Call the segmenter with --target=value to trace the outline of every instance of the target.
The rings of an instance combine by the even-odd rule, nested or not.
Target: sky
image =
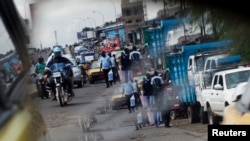
[[[36,37],[32,41],[31,46],[38,47],[51,47],[57,43],[61,45],[72,44],[77,41],[76,33],[86,26],[91,27],[99,26],[103,25],[103,21],[115,21],[115,16],[118,17],[121,15],[121,0],[43,0],[45,2],[39,3],[39,7],[37,9],[36,23],[35,28],[31,22],[31,27],[29,27],[33,29],[32,37]],[[22,17],[30,18],[28,3],[33,3],[36,0],[14,0],[20,13]],[[160,9],[163,9],[163,5],[159,2],[155,4],[150,0],[145,0],[147,7],[148,19],[152,19],[156,17],[157,13]],[[41,2],[42,0],[38,0]]]

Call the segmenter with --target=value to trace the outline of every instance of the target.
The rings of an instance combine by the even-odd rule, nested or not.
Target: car
[[[67,54],[63,56],[67,57],[73,64],[73,69],[72,67],[74,77],[73,78],[73,85],[76,85],[81,88],[82,86],[83,88],[84,83],[83,78],[81,74],[81,70],[79,66],[77,65],[76,60],[72,57],[69,55]]]
[[[96,61],[92,61],[92,63],[90,65],[89,69],[87,71],[87,76],[90,84],[94,84],[96,80],[97,81],[105,80],[104,74],[101,70],[100,72],[100,60],[94,60]]]
[[[250,78],[249,78],[246,85],[242,89],[244,90],[236,90],[233,97],[234,97],[234,103],[228,106],[224,109],[223,116],[221,124],[224,125],[249,125],[250,123],[250,102],[250,97],[249,93],[250,89]]]
[[[28,51],[26,45],[29,42],[27,30],[23,23],[23,20],[17,11],[15,3],[11,0],[7,1],[1,0],[0,9],[0,21],[1,37],[0,44],[4,46],[2,46],[0,52],[1,56],[0,63],[0,88],[1,92],[0,101],[0,141],[36,141],[40,140],[49,141],[50,139],[48,132],[48,129],[46,125],[42,115],[33,99],[34,93],[30,90],[35,87],[33,83],[28,83],[29,78],[30,58],[27,57]]]

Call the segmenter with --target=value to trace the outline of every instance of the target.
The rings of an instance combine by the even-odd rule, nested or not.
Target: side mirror
[[[216,84],[214,87],[215,90],[223,90],[223,86],[219,84]]]

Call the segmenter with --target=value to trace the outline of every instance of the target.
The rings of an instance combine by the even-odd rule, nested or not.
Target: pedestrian
[[[137,80],[135,80],[131,79],[132,84],[134,92],[133,90],[133,92],[135,99],[135,108],[137,111],[140,104],[140,98],[138,84]]]
[[[111,52],[108,53],[108,54],[110,58],[111,64],[111,68],[113,76],[113,83],[116,84],[117,78],[117,68],[118,66],[116,61],[115,54],[111,55]]]
[[[155,119],[156,127],[160,127],[160,125],[162,121],[162,108],[161,110],[163,91],[163,81],[161,77],[157,71],[154,71],[154,75],[151,79],[151,84],[153,87],[153,94],[155,102],[154,107],[155,105]]]
[[[125,47],[124,52],[121,57],[121,68],[125,81],[130,81],[132,77],[131,74],[131,60],[129,58],[129,51],[127,47],[126,49]]]
[[[160,95],[162,94],[163,86],[163,82],[164,84],[162,77],[160,76],[159,75],[157,71],[154,71],[154,75],[151,79],[151,84],[153,87],[153,94],[155,102],[154,106],[155,105],[157,105],[159,100],[160,100]]]
[[[103,51],[101,54],[100,62],[101,60],[100,67],[100,72],[103,71],[105,79],[106,84],[106,88],[109,88],[110,86],[108,79],[108,74],[111,68],[111,64],[110,57]]]
[[[172,100],[171,96],[171,92],[167,91],[165,92],[167,93],[163,93],[163,95],[161,97],[161,102],[160,100],[161,106],[160,105],[162,116],[162,120],[164,123],[165,127],[171,127],[170,124],[170,120],[171,120],[170,116],[171,108],[171,103],[170,101]],[[170,85],[166,86],[169,87],[173,87]]]
[[[111,87],[113,83],[113,71],[111,69],[108,74],[108,80]]]
[[[151,84],[151,78],[150,73],[149,75],[147,72],[146,77],[143,82],[143,86],[142,87],[144,92],[144,96],[146,96],[147,100],[147,102],[148,108],[152,109],[153,107],[153,86]]]
[[[131,112],[135,110],[133,109],[135,108],[131,107],[130,99],[133,95],[134,89],[133,91],[133,87],[131,81],[125,80],[125,81],[122,86],[124,86],[122,88],[122,92],[125,96],[126,99],[129,112],[129,113],[133,113]]]
[[[133,46],[132,50],[129,55],[129,58],[131,62],[131,69],[133,73],[133,77],[134,76],[138,75],[138,73],[142,73],[143,71],[142,61],[142,57],[141,53],[137,50],[136,46]]]

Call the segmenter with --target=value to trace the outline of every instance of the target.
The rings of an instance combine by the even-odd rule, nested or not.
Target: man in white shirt
[[[106,88],[109,88],[110,86],[108,78],[108,74],[111,69],[111,64],[110,57],[108,55],[107,56],[105,52],[102,52],[101,55],[100,62],[101,60],[100,67],[100,71],[103,71],[105,79],[106,85],[107,85]]]
[[[153,87],[153,94],[155,101],[156,110],[157,110],[156,112],[157,116],[155,118],[157,128],[158,127],[160,126],[160,122],[162,121],[162,111],[161,106],[163,94],[162,92],[163,90],[163,83],[164,83],[162,78],[159,75],[157,71],[156,72],[155,70],[154,75],[151,79],[151,84]]]
[[[135,107],[137,111],[140,104],[140,98],[138,86],[137,80],[135,80],[131,79],[132,84],[133,88],[133,93],[135,97]]]
[[[114,53],[112,57],[111,53],[108,53],[109,58],[110,56],[111,65],[111,69],[113,73],[113,83],[116,84],[117,76],[118,75],[117,72],[117,64],[115,56],[115,55]]]
[[[135,110],[131,107],[130,101],[130,99],[133,95],[133,91],[134,92],[133,86],[131,82],[132,81],[125,80],[125,81],[122,86],[123,86],[122,91],[122,92],[125,96],[126,99],[129,112],[129,113],[133,113],[131,112]]]
[[[131,52],[130,53],[129,59],[132,60],[137,58],[134,58],[134,55],[137,54],[138,55],[138,59],[142,59],[142,57],[141,53],[137,50],[136,46],[133,46],[133,48]]]
[[[134,75],[135,75],[136,77],[137,73],[142,73],[144,65],[143,67],[142,58],[142,57],[141,53],[137,50],[136,46],[133,46],[133,48],[129,55],[129,59],[131,60],[131,70],[132,70]]]

